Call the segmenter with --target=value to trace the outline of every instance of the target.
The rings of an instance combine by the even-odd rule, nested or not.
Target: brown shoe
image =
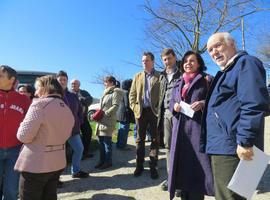
[[[112,167],[112,164],[110,163],[104,163],[103,165],[98,168],[101,170],[106,169]]]
[[[96,164],[94,168],[97,169],[98,169],[105,163],[100,163],[102,162],[98,163],[97,166]]]
[[[143,172],[144,170],[143,166],[137,166],[134,172],[134,176],[136,177],[140,176]]]

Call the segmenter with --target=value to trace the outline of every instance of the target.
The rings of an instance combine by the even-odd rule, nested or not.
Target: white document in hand
[[[249,161],[241,160],[240,161],[233,176],[230,181],[227,187],[231,190],[244,197],[250,200],[257,187],[259,183],[260,179],[261,179],[270,159],[270,157],[266,154],[256,147],[254,145],[253,149],[254,153],[253,160]]]
[[[180,104],[181,108],[180,112],[186,115],[191,118],[192,118],[194,114],[194,110],[189,107],[191,106],[183,101],[181,101]]]

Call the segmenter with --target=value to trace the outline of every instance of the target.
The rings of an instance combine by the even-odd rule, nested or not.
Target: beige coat
[[[135,118],[140,118],[141,116],[142,111],[143,107],[143,102],[145,90],[145,73],[144,71],[135,75],[135,77],[133,80],[132,85],[130,91],[129,98],[130,108],[133,110]],[[150,96],[151,108],[153,112],[157,117],[158,115],[159,104],[160,84],[159,79],[160,73],[156,71],[154,71],[154,73],[150,81]]]
[[[102,119],[97,123],[96,128],[96,135],[101,136],[112,136],[117,120],[116,112],[117,112],[120,103],[123,95],[123,93],[120,88],[115,88],[115,86],[113,86],[106,89],[105,90],[103,95],[100,101],[101,104],[101,108],[105,113]]]
[[[72,129],[74,125],[74,118],[72,112],[64,102],[63,100],[57,97],[49,97],[45,98],[41,98],[34,100],[29,109],[23,122],[21,123],[17,133],[17,138],[24,144],[14,168],[15,170],[36,173],[43,173],[56,171],[65,168],[66,164],[65,149],[65,142],[70,137]]]

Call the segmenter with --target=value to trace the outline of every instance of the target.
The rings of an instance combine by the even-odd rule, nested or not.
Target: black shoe
[[[156,168],[150,168],[150,174],[152,179],[158,179],[159,176],[157,171]]]
[[[183,192],[183,194],[181,190],[177,189],[176,188],[175,195],[177,197],[182,197],[180,198],[184,200],[188,198],[187,197],[186,193]]]
[[[112,167],[112,164],[110,163],[105,163],[98,168],[101,170],[106,169]]]
[[[89,177],[89,174],[85,172],[81,171],[78,172],[73,174],[72,173],[72,178],[85,178]]]
[[[134,176],[137,177],[141,175],[144,170],[143,166],[137,166],[134,172]]]
[[[97,169],[98,169],[105,163],[100,163],[102,162],[98,163],[97,166],[96,164],[94,168]]]
[[[166,179],[162,184],[161,187],[162,190],[164,191],[168,191],[168,183]]]

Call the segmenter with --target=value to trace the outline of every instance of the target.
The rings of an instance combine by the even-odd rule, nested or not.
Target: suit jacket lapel
[[[144,72],[140,75],[142,75],[142,94],[143,98],[145,94],[145,75],[146,77],[145,72]]]
[[[150,91],[152,88],[158,80],[158,77],[156,75],[156,70],[150,80]]]

